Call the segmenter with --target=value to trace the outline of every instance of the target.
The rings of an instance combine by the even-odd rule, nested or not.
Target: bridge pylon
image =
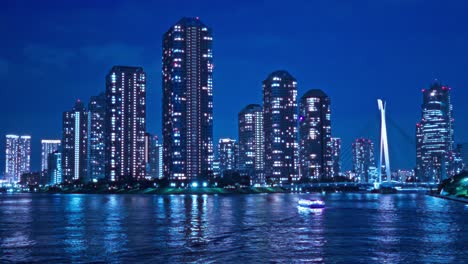
[[[374,187],[378,190],[382,181],[382,167],[385,163],[385,168],[387,179],[387,181],[391,181],[391,175],[388,145],[387,131],[386,122],[386,114],[385,116],[386,108],[386,103],[382,99],[378,99],[378,108],[380,112],[381,121],[380,124],[380,137],[379,152],[378,177],[378,182],[374,182]]]

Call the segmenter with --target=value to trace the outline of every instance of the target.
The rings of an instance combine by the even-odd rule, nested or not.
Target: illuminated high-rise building
[[[339,138],[332,137],[331,140],[331,146],[332,166],[332,171],[331,176],[335,177],[339,176],[341,172],[341,139]]]
[[[305,93],[302,97],[300,103],[300,114],[299,118],[300,134],[300,147],[301,173],[303,178],[308,179],[321,180],[333,177],[332,143],[331,136],[331,107],[330,99],[322,90],[314,89]]]
[[[150,178],[159,179],[163,178],[163,149],[162,144],[160,144],[158,140],[158,136],[149,134],[151,133],[146,133],[146,167],[147,177]]]
[[[450,97],[450,88],[435,81],[430,88],[422,90],[423,98],[423,102],[421,107],[422,113],[422,119],[416,126],[416,138],[417,142],[416,146],[417,160],[415,175],[419,181],[428,182],[439,182],[448,177],[453,176],[455,172],[451,170],[452,166],[451,162],[454,154],[453,150],[454,144],[453,137],[454,133],[453,126],[453,110]]]
[[[78,180],[85,180],[87,169],[87,154],[88,132],[88,113],[83,103],[79,100],[78,100],[72,110],[63,113],[62,147],[62,181],[68,183]]]
[[[5,151],[6,155],[5,170],[5,179],[12,183],[19,182],[22,174],[30,172],[30,166],[31,144],[31,136],[6,135],[6,147]]]
[[[239,149],[238,168],[240,172],[249,175],[253,184],[265,184],[264,169],[264,150],[265,152],[264,144],[263,121],[263,110],[261,106],[257,104],[249,104],[238,113],[238,127]]]
[[[47,171],[48,179],[49,179],[48,184],[53,185],[59,184],[63,181],[62,176],[62,153],[58,151],[54,151],[56,152],[50,153],[48,155],[48,159],[47,157],[48,163],[48,167]]]
[[[298,162],[297,125],[297,83],[295,78],[286,71],[275,71],[268,76],[263,82],[263,111],[265,144],[265,174],[267,183],[274,184],[284,184],[299,180],[298,168],[297,167]]]
[[[142,67],[120,66],[114,66],[107,75],[106,80],[106,139],[105,143],[106,151],[106,175],[110,181],[121,181],[140,180],[144,179],[146,174],[145,153],[146,113],[146,75]]]
[[[41,146],[42,150],[41,155],[41,171],[47,171],[48,167],[48,160],[49,154],[61,149],[60,148],[61,144],[61,140],[52,139],[54,140],[43,139],[45,140],[41,140]]]
[[[220,163],[219,159],[215,159],[213,162],[213,177],[216,178],[220,177],[221,176]]]
[[[226,171],[231,170],[235,170],[236,168],[236,140],[228,138],[220,138],[218,144],[218,153],[219,165],[221,173],[222,174]]]
[[[200,176],[210,177],[212,173],[213,151],[213,72],[212,43],[212,31],[197,18],[182,18],[165,33],[163,37],[162,75],[163,83],[163,121],[164,175],[171,181],[186,185],[192,180]]]
[[[374,153],[374,144],[370,139],[360,138],[355,140],[352,144],[353,167],[353,171],[356,177],[359,177],[361,183],[371,183],[378,179],[371,178],[374,176],[373,171],[375,171],[376,166],[375,162]]]
[[[105,178],[106,151],[105,147],[106,133],[106,97],[105,93],[102,93],[97,96],[91,96],[88,106],[88,142],[87,177],[87,181],[97,180]]]

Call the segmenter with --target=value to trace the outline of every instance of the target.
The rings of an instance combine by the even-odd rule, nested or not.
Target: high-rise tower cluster
[[[52,184],[97,181],[105,179],[111,182],[124,182],[166,177],[174,186],[191,186],[195,180],[212,178],[214,161],[213,134],[213,69],[212,30],[197,18],[182,18],[163,35],[162,72],[162,146],[157,139],[146,131],[146,74],[141,67],[113,66],[107,75],[105,91],[90,98],[87,108],[79,99],[71,110],[63,113],[63,124],[62,139],[55,141],[43,140],[42,171],[49,173],[48,182]],[[330,99],[322,90],[311,90],[303,96],[299,108],[297,98],[297,80],[285,70],[271,72],[263,82],[263,106],[251,103],[238,113],[238,139],[220,138],[218,146],[217,172],[230,171],[238,172],[242,176],[249,176],[251,184],[288,184],[302,179],[317,180],[338,176],[341,168],[340,157],[341,140],[331,138]],[[19,175],[13,168],[13,156],[8,154],[8,175]]]

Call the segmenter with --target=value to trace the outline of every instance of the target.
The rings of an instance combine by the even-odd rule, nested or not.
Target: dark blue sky
[[[354,138],[362,136],[378,140],[378,116],[376,98],[388,99],[389,133],[391,161],[395,167],[410,168],[414,166],[414,125],[420,118],[421,90],[437,78],[451,87],[455,118],[455,141],[468,141],[468,19],[468,1],[390,0],[344,1],[126,1],[42,1],[3,0],[0,10],[0,99],[1,170],[4,166],[4,135],[9,133],[30,134],[33,140],[33,170],[40,167],[40,138],[61,138],[61,113],[71,108],[77,98],[88,101],[89,97],[103,91],[105,87],[104,77],[113,65],[143,66],[148,76],[148,131],[161,135],[161,39],[163,33],[183,16],[197,16],[214,30],[214,130],[216,142],[219,137],[237,137],[237,113],[245,104],[262,102],[262,82],[271,71],[285,69],[298,79],[299,96],[309,89],[316,88],[324,90],[332,99],[332,135],[343,139],[343,159],[345,168],[350,169],[351,142]]]

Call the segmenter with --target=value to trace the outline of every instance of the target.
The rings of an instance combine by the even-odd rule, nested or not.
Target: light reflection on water
[[[468,220],[466,207],[462,204],[419,194],[380,195],[376,194],[341,194],[322,195],[310,194],[234,195],[221,196],[189,195],[154,196],[148,195],[36,195],[28,194],[0,195],[0,261],[25,262],[31,261],[46,262],[80,262],[99,261],[117,263],[127,263],[131,261],[147,261],[163,263],[198,262],[204,263],[223,262],[330,262],[353,263],[387,262],[422,263],[466,263],[467,226]],[[326,209],[306,209],[297,207],[297,201],[302,198],[323,199],[326,203]]]

